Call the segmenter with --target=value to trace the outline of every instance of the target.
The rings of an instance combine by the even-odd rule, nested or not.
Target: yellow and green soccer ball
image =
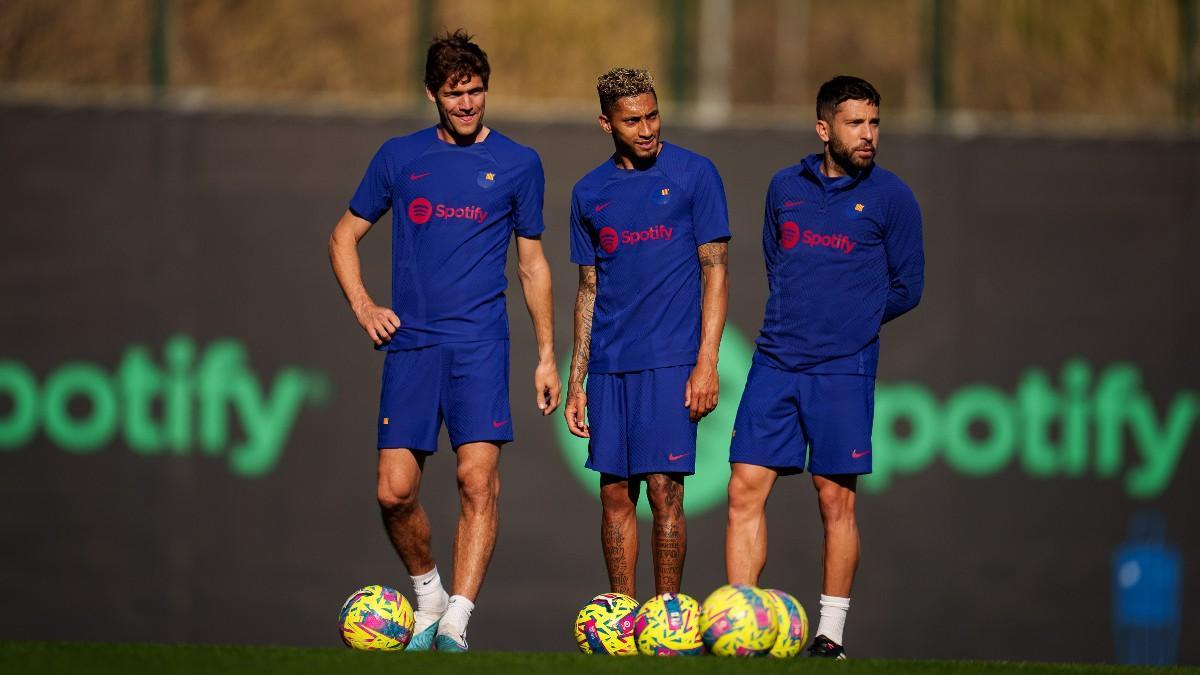
[[[700,623],[700,607],[696,600],[684,594],[664,593],[647,600],[640,608],[635,618],[634,632],[638,650],[642,655],[678,656],[699,655],[704,653],[704,645],[701,638]]]
[[[779,629],[775,644],[770,650],[769,655],[775,658],[790,658],[798,655],[807,641],[809,624],[805,610],[795,597],[781,590],[769,589],[764,592],[773,604]]]
[[[638,653],[634,632],[635,619],[639,608],[638,603],[630,596],[618,593],[604,593],[595,597],[581,609],[576,618],[574,634],[579,650],[585,654],[634,655]]]
[[[414,620],[413,608],[404,596],[392,588],[380,585],[371,585],[360,589],[351,595],[342,606],[339,619],[342,640],[349,647],[360,650],[400,651],[406,648],[413,634]]]
[[[725,585],[712,592],[703,603],[701,618],[702,639],[708,650],[717,656],[765,656],[776,643],[778,628],[775,607],[767,592],[748,585]]]

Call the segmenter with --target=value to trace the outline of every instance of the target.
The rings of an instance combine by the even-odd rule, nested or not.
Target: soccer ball
[[[638,603],[630,596],[618,593],[605,593],[595,597],[581,609],[576,618],[574,633],[579,650],[585,654],[636,655],[638,651],[634,635],[635,618],[639,608]]]
[[[710,594],[703,604],[700,624],[703,642],[710,652],[719,656],[765,656],[776,643],[778,629],[775,609],[766,592],[747,585],[724,585]]]
[[[397,651],[404,650],[413,636],[414,612],[408,600],[393,588],[380,585],[371,585],[356,591],[344,603],[340,612],[339,619],[342,640],[349,647],[360,650],[374,650]]]
[[[775,658],[789,658],[797,656],[807,641],[809,624],[805,610],[795,597],[783,591],[774,589],[764,591],[775,608],[776,619],[779,629],[775,644],[770,650],[769,655]]]
[[[636,616],[634,629],[636,642],[639,652],[644,655],[676,656],[683,655],[699,655],[704,653],[699,624],[700,607],[695,599],[684,594],[664,593],[647,600],[641,607]]]

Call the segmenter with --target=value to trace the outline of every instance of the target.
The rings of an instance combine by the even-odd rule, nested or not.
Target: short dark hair
[[[607,116],[620,98],[642,95],[648,93],[657,96],[655,91],[653,78],[646,69],[614,68],[597,77],[597,90],[602,113]]]
[[[817,118],[832,123],[838,105],[848,100],[864,100],[877,107],[880,105],[881,97],[877,90],[867,81],[857,77],[841,75],[835,77],[821,85],[817,95],[816,104],[816,110]]]
[[[434,37],[428,49],[425,70],[424,83],[427,89],[434,94],[450,79],[456,84],[478,74],[482,80],[484,90],[488,88],[490,69],[486,53],[472,41],[472,36],[460,29]]]

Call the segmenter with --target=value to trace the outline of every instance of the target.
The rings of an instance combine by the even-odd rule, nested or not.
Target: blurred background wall
[[[660,82],[667,138],[712,157],[725,178],[733,223],[731,317],[722,348],[722,405],[701,427],[699,474],[688,482],[691,547],[683,589],[700,598],[721,583],[727,441],[766,295],[759,247],[763,193],[772,173],[820,147],[811,129],[815,88],[832,74],[854,73],[873,81],[884,96],[880,162],[911,184],[924,210],[929,282],[922,306],[884,330],[875,433],[876,473],[862,484],[864,555],[847,634],[855,656],[1200,663],[1194,609],[1197,605],[1200,378],[1200,293],[1193,254],[1200,246],[1200,139],[1197,135],[1197,4],[1196,0],[615,2],[94,0],[0,2],[0,289],[0,537],[0,599],[22,611],[0,614],[0,638],[267,643],[334,646],[339,603],[358,586],[379,581],[409,589],[379,526],[374,499],[374,421],[381,358],[358,331],[327,266],[325,240],[378,144],[436,120],[421,92],[420,68],[429,35],[462,26],[474,34],[493,60],[488,122],[540,152],[547,171],[546,248],[554,271],[558,353],[568,359],[575,280],[565,236],[570,185],[612,150],[595,125],[594,76],[615,64],[650,67]],[[519,293],[511,298],[515,443],[505,450],[501,541],[470,635],[478,649],[572,649],[570,623],[579,605],[605,585],[592,477],[580,469],[584,450],[555,419],[539,419],[527,394],[535,350]],[[806,478],[783,480],[771,502],[772,552],[763,583],[792,590],[816,617],[821,531]],[[456,509],[450,457],[433,459],[425,491],[444,568]],[[381,299],[388,285],[389,219],[362,243],[367,286]],[[651,588],[645,554],[639,588]]]

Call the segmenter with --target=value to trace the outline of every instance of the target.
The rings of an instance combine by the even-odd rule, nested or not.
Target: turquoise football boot
[[[435,649],[435,638],[440,621],[439,619],[422,631],[413,635],[405,651],[429,651]]]
[[[437,634],[434,641],[436,651],[443,652],[466,652],[468,648],[465,641],[461,644],[449,635]]]

